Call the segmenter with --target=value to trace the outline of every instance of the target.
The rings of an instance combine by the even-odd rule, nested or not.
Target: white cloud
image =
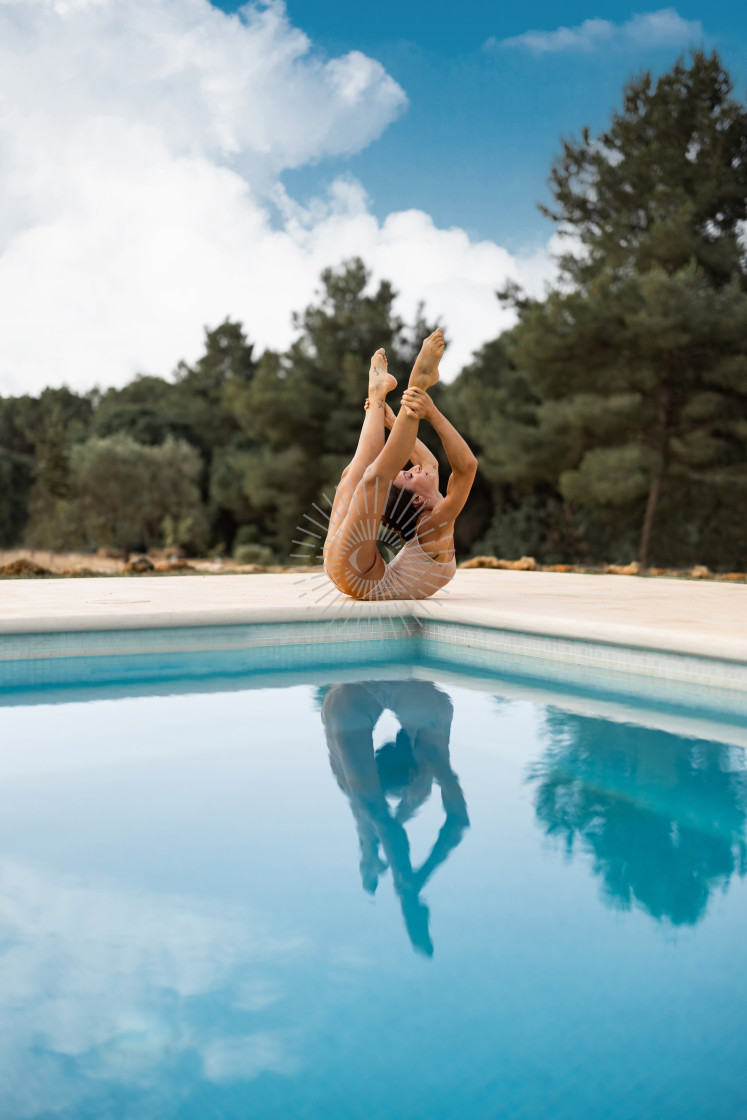
[[[489,39],[485,47],[505,46],[525,48],[537,54],[577,51],[591,52],[605,45],[673,46],[683,47],[703,38],[703,30],[700,21],[683,19],[673,7],[652,12],[634,15],[631,19],[621,24],[598,18],[589,19],[574,28],[560,27],[553,31],[542,31],[532,30],[515,37],[502,40]]]
[[[221,1082],[235,1080],[248,1081],[266,1070],[286,1075],[292,1075],[299,1071],[300,1063],[290,1052],[286,1041],[280,1032],[260,1031],[244,1037],[217,1040],[209,1046],[203,1056],[204,1073],[207,1079],[214,1082]]]
[[[190,1078],[181,1071],[178,1093],[171,1082],[182,1058],[193,1074],[213,1081],[250,1080],[266,1070],[292,1077],[302,1068],[297,1049],[302,1039],[263,1025],[262,1012],[280,996],[267,988],[266,969],[289,971],[311,948],[300,939],[276,937],[250,908],[119,888],[110,882],[84,882],[56,875],[35,864],[4,858],[0,862],[0,916],[5,946],[0,961],[0,1082],[3,1088],[3,1115],[20,1119],[54,1111],[78,1113],[85,1101],[100,1101],[124,1086],[146,1091],[147,1100],[122,1109],[121,1116],[152,1120],[173,1115]],[[208,1007],[218,997],[224,1012],[215,1018],[200,1011],[202,999]],[[248,1014],[257,1027],[248,1034],[231,1033],[240,1023],[246,1031]],[[248,1000],[252,992],[265,1000]]]
[[[241,319],[258,346],[286,347],[291,338],[290,314],[313,298],[321,268],[361,254],[377,278],[388,277],[402,293],[400,310],[408,316],[422,297],[431,316],[441,315],[454,341],[443,367],[453,374],[474,349],[510,320],[493,293],[510,276],[536,284],[551,271],[546,253],[520,261],[492,242],[473,243],[462,230],[441,230],[419,210],[393,214],[380,223],[370,214],[361,185],[338,180],[326,198],[301,211],[278,187],[281,172],[329,156],[351,154],[374,141],[406,105],[406,95],[377,62],[357,52],[328,60],[320,57],[304,34],[291,26],[281,1],[244,7],[239,19],[197,0],[0,0],[0,168],[7,195],[0,210],[0,392],[34,392],[48,384],[122,384],[137,372],[169,373],[179,359],[195,360],[201,351],[204,324],[215,325],[227,315]]]

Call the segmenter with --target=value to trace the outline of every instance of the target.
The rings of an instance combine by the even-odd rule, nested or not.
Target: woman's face
[[[426,470],[419,465],[400,471],[394,480],[395,484],[425,499],[433,498],[438,492],[438,477],[435,472]]]

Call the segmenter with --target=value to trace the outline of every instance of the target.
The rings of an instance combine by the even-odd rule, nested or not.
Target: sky
[[[229,317],[240,320],[257,347],[286,348],[293,336],[291,314],[314,299],[322,269],[359,254],[377,280],[390,279],[399,293],[398,311],[410,321],[420,300],[451,339],[441,369],[449,380],[476,349],[511,324],[511,314],[496,301],[495,291],[512,278],[537,295],[553,277],[557,237],[536,203],[549,201],[546,181],[563,136],[604,129],[629,77],[645,68],[660,74],[692,46],[717,47],[742,99],[747,85],[747,6],[724,0],[643,5],[530,2],[518,6],[381,1],[374,6],[314,0],[239,5],[229,0],[0,0],[0,394],[16,394],[64,384],[80,390],[124,384],[139,372],[168,376],[180,360],[197,360],[205,331]]]

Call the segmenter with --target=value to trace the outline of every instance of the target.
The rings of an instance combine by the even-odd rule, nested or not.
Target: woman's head
[[[385,525],[407,540],[414,536],[418,516],[433,505],[434,499],[438,498],[438,477],[435,471],[427,471],[418,465],[408,469],[400,471],[392,483],[385,510],[382,519]]]
[[[431,505],[438,494],[438,475],[435,469],[428,470],[419,465],[414,465],[410,468],[401,470],[393,481],[398,485],[423,498],[426,504]]]
[[[386,528],[395,532],[406,542],[415,536],[418,515],[423,506],[423,498],[412,491],[393,482],[390,486],[386,504],[382,516],[382,522]]]

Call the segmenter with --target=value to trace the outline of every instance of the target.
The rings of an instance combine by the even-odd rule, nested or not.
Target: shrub
[[[234,548],[233,558],[239,565],[254,564],[268,565],[273,563],[274,559],[274,555],[271,549],[267,546],[259,544],[241,544]]]

